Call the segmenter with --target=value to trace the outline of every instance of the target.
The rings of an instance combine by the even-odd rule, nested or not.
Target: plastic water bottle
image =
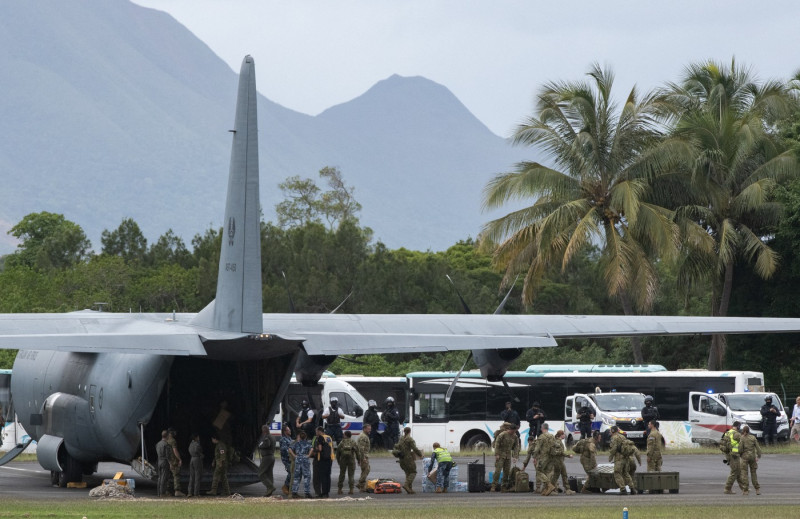
[[[622,518],[624,519],[628,519],[628,508],[626,507],[624,507],[623,510]]]

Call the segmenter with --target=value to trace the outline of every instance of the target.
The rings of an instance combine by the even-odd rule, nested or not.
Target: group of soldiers
[[[547,423],[543,423],[538,430],[532,430],[528,438],[528,449],[527,456],[522,466],[523,473],[532,461],[536,472],[534,491],[545,496],[551,495],[558,490],[568,495],[576,492],[570,489],[564,460],[574,456],[566,452],[563,441],[565,436],[564,431],[558,430],[555,435],[551,434]],[[495,466],[490,491],[512,491],[516,484],[511,477],[512,471],[511,466],[516,464],[520,450],[521,444],[518,425],[506,421],[496,433],[492,446],[495,451]],[[610,429],[611,435],[610,439],[609,462],[614,462],[614,480],[621,493],[627,493],[627,486],[632,494],[637,493],[633,478],[637,465],[642,463],[640,454],[634,443],[622,434],[616,425]],[[598,469],[596,454],[602,438],[599,431],[593,431],[590,436],[588,432],[575,444],[573,451],[580,456],[580,462],[588,477]],[[658,430],[658,422],[652,419],[648,424],[647,446],[646,455],[648,472],[661,472],[663,440]],[[589,493],[589,479],[581,489],[581,493]],[[559,479],[563,488],[558,488]],[[501,485],[500,474],[504,474]]]
[[[200,484],[202,479],[204,454],[198,434],[192,434],[188,451],[190,455],[189,472],[189,482],[186,495],[181,491],[180,480],[180,472],[183,462],[177,446],[176,431],[173,427],[162,431],[161,439],[156,445],[156,451],[158,462],[158,476],[157,493],[158,497],[174,496],[179,497],[196,497],[200,495]],[[211,466],[214,470],[211,489],[205,495],[217,495],[220,488],[224,495],[230,495],[230,489],[227,476],[229,463],[233,458],[233,452],[227,445],[220,440],[218,434],[214,434],[211,439],[214,446],[214,460]]]

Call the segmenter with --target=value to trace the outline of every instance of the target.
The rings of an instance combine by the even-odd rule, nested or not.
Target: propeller
[[[471,349],[464,363],[449,386],[445,396],[445,403],[449,404],[454,390],[461,375],[466,366],[473,357],[473,352]],[[465,314],[473,314],[451,277],[447,274],[446,277],[453,286],[461,302]],[[519,276],[517,275],[509,290],[495,311],[494,315],[500,314],[509,298]],[[512,401],[519,403],[520,401],[519,397],[515,396],[511,390],[506,380],[503,377],[502,381]]]
[[[351,289],[350,293],[346,296],[340,304],[330,312],[332,314],[339,310],[344,304],[352,295],[353,294],[353,290]]]

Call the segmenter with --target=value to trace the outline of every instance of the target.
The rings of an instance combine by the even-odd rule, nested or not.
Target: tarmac
[[[431,499],[447,502],[466,502],[489,506],[505,502],[527,502],[533,500],[557,506],[595,506],[599,504],[621,504],[625,506],[633,502],[691,504],[729,504],[735,506],[754,503],[761,500],[772,505],[785,504],[800,505],[800,473],[797,469],[800,455],[768,454],[759,461],[758,478],[761,484],[762,495],[756,496],[752,486],[749,496],[742,496],[734,484],[737,495],[723,495],[723,486],[729,470],[721,455],[665,455],[662,471],[679,473],[679,492],[649,495],[621,496],[615,490],[604,493],[570,495],[556,494],[547,497],[532,493],[474,493],[462,492],[439,494],[421,492],[422,462],[418,461],[418,473],[414,487],[416,494],[377,495],[360,493],[356,488],[354,498],[369,496],[373,499],[407,505],[418,503],[423,507]],[[87,489],[56,488],[50,484],[50,474],[34,462],[12,462],[0,468],[0,500],[7,498],[38,500],[89,499],[89,490],[119,471],[124,472],[126,478],[135,478],[135,497],[155,498],[156,493],[155,484],[139,476],[128,466],[112,463],[101,463],[96,474],[86,477]],[[391,478],[402,482],[405,475],[392,457],[372,457],[370,478]],[[246,498],[264,497],[264,487],[260,483],[237,487],[231,489]],[[470,458],[458,457],[454,459],[459,465],[459,481],[468,481],[467,463],[483,460],[482,456]],[[566,460],[568,474],[578,476],[585,476],[576,456]],[[285,472],[278,457],[273,474],[279,495]],[[347,497],[347,481],[344,496],[337,496],[338,465],[333,465],[331,498]],[[486,474],[493,469],[494,457],[486,456]],[[605,461],[602,454],[597,458],[600,463]],[[528,466],[528,471],[533,481],[533,471]]]

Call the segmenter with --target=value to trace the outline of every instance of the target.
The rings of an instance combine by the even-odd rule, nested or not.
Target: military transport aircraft
[[[13,368],[11,396],[18,419],[37,443],[38,463],[52,473],[52,482],[63,486],[95,471],[99,461],[125,462],[144,472],[141,459],[160,437],[160,431],[171,425],[178,426],[180,438],[195,430],[202,435],[216,427],[229,435],[237,452],[253,453],[261,424],[270,423],[294,370],[301,381],[312,385],[336,355],[464,350],[500,351],[532,347],[556,346],[556,338],[770,332],[800,332],[800,319],[530,315],[417,315],[262,314],[262,300],[256,90],[253,58],[246,56],[241,65],[216,298],[198,314],[142,314],[87,311],[59,314],[0,314],[0,348],[19,349]],[[503,375],[509,358],[492,354],[475,357],[478,363],[499,365],[482,367]]]

